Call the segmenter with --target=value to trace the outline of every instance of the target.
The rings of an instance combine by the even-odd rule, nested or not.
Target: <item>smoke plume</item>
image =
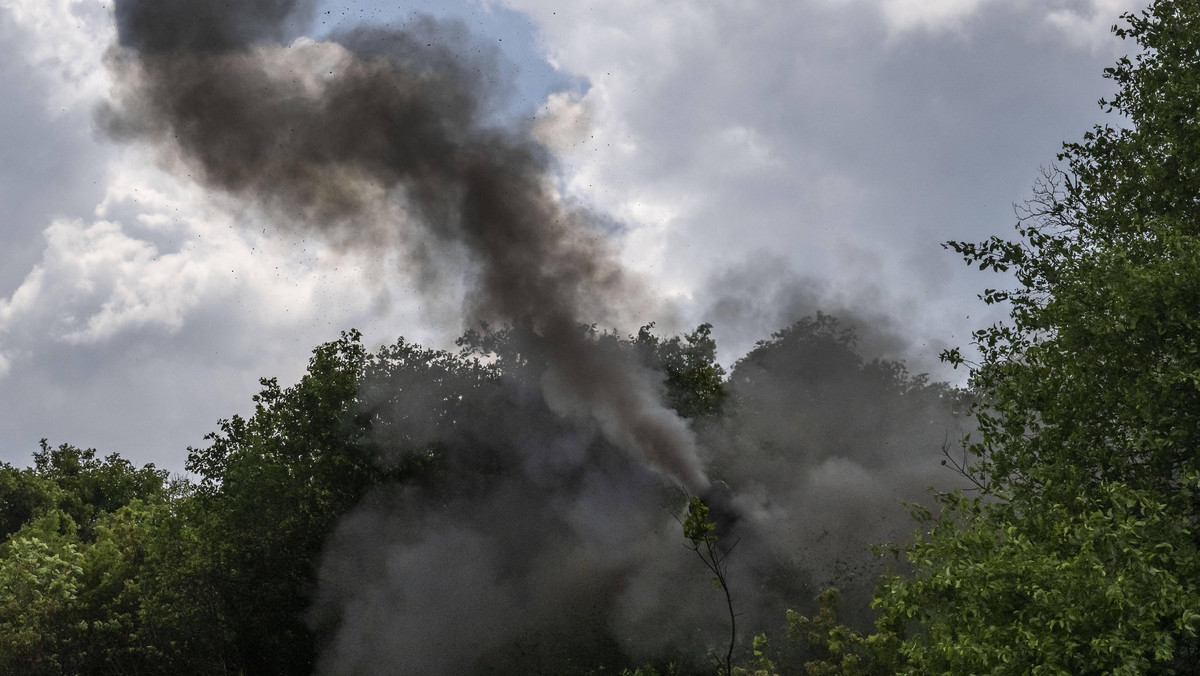
[[[645,295],[617,263],[589,213],[566,205],[554,193],[548,152],[524,135],[487,125],[489,97],[498,88],[495,50],[472,40],[461,25],[420,18],[406,31],[366,29],[335,35],[333,42],[279,44],[311,12],[311,3],[277,0],[239,2],[122,0],[116,3],[119,45],[108,56],[117,84],[112,100],[98,115],[102,128],[117,139],[154,141],[170,161],[199,181],[262,208],[290,227],[319,233],[346,247],[412,246],[414,264],[435,265],[440,250],[464,250],[472,262],[465,323],[530,321],[552,362],[546,381],[556,400],[592,412],[611,441],[693,491],[707,484],[688,427],[658,403],[653,378],[638,369],[607,362],[575,328],[582,321],[613,321]]]
[[[621,325],[652,306],[648,293],[618,263],[597,217],[563,201],[554,188],[552,156],[526,132],[492,124],[507,87],[497,49],[472,37],[461,24],[416,17],[402,31],[371,28],[336,33],[323,43],[301,38],[314,7],[302,0],[117,0],[118,43],[107,56],[115,84],[110,100],[96,113],[100,128],[117,140],[153,144],[164,164],[299,235],[316,235],[347,251],[400,250],[426,285],[453,275],[466,282],[463,326],[496,325],[504,331],[467,334],[466,346],[479,360],[400,345],[380,353],[360,391],[382,463],[399,462],[436,447],[441,479],[379,488],[341,522],[324,555],[310,621],[326,642],[318,671],[331,674],[490,673],[561,673],[594,667],[617,655],[638,660],[682,651],[701,656],[721,639],[724,619],[706,573],[683,543],[676,519],[682,493],[705,493],[736,519],[723,524],[722,540],[739,543],[732,585],[746,627],[760,627],[782,617],[783,604],[804,599],[867,542],[902,537],[907,525],[895,502],[920,498],[953,418],[954,403],[892,362],[866,362],[826,318],[799,324],[762,344],[733,369],[727,410],[691,425],[664,404],[663,378],[625,342],[582,329],[581,324]],[[712,487],[708,471],[727,480],[732,491]]]

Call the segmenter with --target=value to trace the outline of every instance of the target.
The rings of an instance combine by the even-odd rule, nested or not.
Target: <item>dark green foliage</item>
[[[74,522],[60,510],[52,509],[35,517],[0,546],[0,670],[4,673],[20,673],[52,675],[74,673],[76,669],[76,654],[83,646],[81,631],[77,625],[82,569],[82,556]]]
[[[0,468],[5,524],[12,530],[0,575],[0,622],[9,617],[6,639],[20,643],[5,653],[14,673],[187,673],[308,673],[316,653],[315,639],[304,622],[320,547],[338,517],[360,500],[367,487],[401,476],[401,469],[378,469],[364,448],[370,424],[357,407],[358,382],[369,358],[354,332],[316,349],[307,373],[298,385],[285,389],[264,378],[253,416],[221,421],[209,447],[191,451],[188,468],[199,475],[199,483],[164,486],[165,475],[150,466],[139,470],[115,455],[97,461],[94,451],[64,445],[54,449],[43,442],[32,469]],[[15,615],[3,615],[30,594],[45,602]]]
[[[6,538],[26,524],[36,515],[52,507],[56,501],[55,489],[48,481],[29,468],[19,470],[4,462],[0,467],[0,537]]]
[[[1167,489],[1195,466],[1195,449],[1200,440],[1200,395],[1194,375],[1200,368],[1200,353],[1193,339],[1200,326],[1200,216],[1200,184],[1189,178],[1200,170],[1200,147],[1194,118],[1200,99],[1196,2],[1156,2],[1144,14],[1130,15],[1118,34],[1137,41],[1142,51],[1105,72],[1120,88],[1104,106],[1127,117],[1128,125],[1095,127],[1078,143],[1066,144],[1060,158],[1066,166],[1046,171],[1017,226],[1021,239],[1012,243],[995,237],[983,244],[951,243],[971,264],[1013,272],[1020,286],[1012,290],[986,292],[985,301],[1012,303],[1012,322],[975,333],[984,360],[972,374],[975,385],[995,400],[983,418],[987,434],[976,449],[988,459],[987,472],[996,481],[1022,487],[1032,466],[1069,473],[1071,481],[1099,488],[1106,479]]]
[[[631,341],[647,365],[665,375],[668,402],[682,417],[694,419],[719,413],[726,396],[725,371],[716,361],[716,344],[711,335],[712,324],[702,324],[689,334],[662,339],[652,334],[652,323],[641,328]]]
[[[1029,673],[1034,667],[1046,674],[1115,673],[1196,673],[1190,644],[1200,626],[1195,585],[1200,571],[1195,554],[1193,527],[1157,495],[1118,484],[1061,502],[1044,497],[1034,508],[1021,499],[990,503],[958,496],[942,501],[948,515],[935,523],[931,533],[908,547],[907,558],[917,568],[914,578],[894,578],[884,583],[878,602],[884,616],[882,626],[898,631],[913,623],[917,629],[901,647],[909,665],[905,673]],[[1186,499],[1194,496],[1194,489],[1184,491]]]
[[[66,443],[54,449],[43,438],[39,451],[34,452],[35,467],[19,471],[7,464],[0,464],[0,537],[10,535],[42,511],[53,508],[63,510],[81,529],[83,538],[89,540],[94,522],[101,514],[114,511],[136,499],[151,499],[161,494],[167,474],[151,465],[139,468],[115,454],[97,460],[95,449],[82,450]]]
[[[304,673],[315,661],[316,643],[303,618],[315,586],[315,564],[322,546],[338,517],[359,501],[368,488],[394,475],[377,468],[365,447],[370,423],[357,408],[358,384],[369,359],[355,331],[315,349],[305,376],[294,386],[283,390],[274,379],[263,379],[253,416],[219,421],[220,430],[209,435],[210,447],[191,450],[187,468],[201,477],[186,528],[194,530],[195,550],[185,552],[183,588],[203,597],[175,600],[204,612],[203,623],[181,618],[187,625],[200,624],[210,631],[209,644],[222,644],[220,664],[209,658],[213,669],[235,667],[249,673]],[[189,661],[207,656],[188,656]]]

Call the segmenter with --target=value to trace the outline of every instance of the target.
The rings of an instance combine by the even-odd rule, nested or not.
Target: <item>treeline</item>
[[[468,504],[481,521],[505,519],[491,493],[497,485],[532,494],[529,453],[506,441],[505,422],[550,440],[561,414],[547,410],[539,397],[521,397],[522,386],[538,383],[537,354],[521,348],[521,328],[467,333],[458,353],[422,349],[403,340],[370,354],[355,331],[315,349],[306,375],[292,388],[264,378],[253,415],[221,421],[208,446],[188,452],[190,480],[69,445],[41,447],[31,468],[0,467],[0,520],[5,530],[0,551],[0,672],[29,674],[310,673],[344,632],[352,609],[320,600],[322,585],[335,587],[321,561],[339,523],[380,509],[392,523],[415,522],[448,504]],[[761,344],[725,376],[706,325],[685,336],[659,338],[647,327],[628,339],[582,327],[602,348],[620,351],[662,374],[666,400],[706,435],[718,434],[733,448],[772,443],[760,425],[795,431],[803,415],[811,435],[823,434],[853,448],[877,445],[903,425],[929,426],[921,411],[962,405],[954,391],[911,376],[897,363],[860,358],[851,333],[828,316],[805,319]],[[588,591],[595,607],[590,613],[572,606],[475,660],[466,670],[481,673],[599,673],[637,667],[649,659],[683,673],[710,672],[705,650],[721,640],[720,600],[704,582],[696,602],[716,629],[697,641],[687,613],[668,593],[654,600],[678,616],[679,647],[647,647],[620,635],[609,619],[617,598],[612,591]],[[755,583],[735,598],[747,627],[784,626],[786,607],[813,603],[817,567],[766,561],[746,542],[734,562],[736,574]],[[602,453],[554,479],[568,485],[608,474],[642,492],[624,514],[681,515],[687,497],[594,438],[588,452]],[[891,412],[883,429],[836,433],[837,414],[868,395]],[[562,529],[559,503],[581,491],[541,488],[555,500],[522,503],[518,519],[540,529]],[[493,526],[532,560],[574,541],[575,535],[532,536],[514,525]],[[605,525],[626,531],[615,540],[632,549],[654,536],[673,552],[686,542],[678,523],[665,532],[646,536],[638,523]],[[770,653],[797,666],[816,652],[783,641]],[[566,625],[572,629],[549,647],[513,647]],[[610,582],[645,572],[626,564],[590,574]],[[479,642],[490,630],[474,628],[465,616],[458,640]],[[487,580],[465,577],[466,595],[486,593]],[[401,655],[372,673],[408,673]],[[843,574],[866,599],[872,578]],[[860,560],[838,560],[842,566],[872,566],[864,547]],[[373,556],[370,544],[349,551],[352,558]],[[400,541],[388,525],[372,537]],[[434,662],[454,645],[430,646]],[[738,659],[750,656],[750,642],[738,641]],[[451,530],[477,517],[455,517]],[[355,672],[325,663],[326,672]],[[791,634],[803,635],[798,614]],[[399,604],[392,613],[416,613]]]

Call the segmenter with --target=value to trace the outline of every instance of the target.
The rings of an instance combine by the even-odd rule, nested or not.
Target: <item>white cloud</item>
[[[368,277],[377,267],[399,265],[392,256],[367,263],[321,244],[280,235],[265,224],[257,232],[244,226],[255,214],[228,210],[229,205],[208,197],[198,188],[146,167],[141,153],[129,151],[114,166],[106,198],[97,206],[97,220],[59,219],[45,229],[42,257],[7,299],[0,298],[0,334],[21,344],[47,339],[66,345],[98,344],[138,331],[179,332],[198,309],[227,306],[230,313],[248,313],[251,324],[263,331],[293,330],[327,315],[347,321],[369,315],[378,305],[380,294],[403,291],[385,288],[388,282]]]
[[[139,462],[152,461],[178,471],[187,444],[197,444],[218,417],[244,410],[260,376],[277,376],[287,383],[300,375],[310,348],[353,326],[363,330],[369,345],[390,342],[401,334],[418,341],[438,343],[460,329],[456,322],[436,323],[441,315],[421,307],[394,255],[368,263],[315,242],[280,234],[267,225],[249,227],[258,217],[150,167],[143,154],[131,149],[112,161],[108,189],[93,218],[55,219],[44,229],[41,255],[7,296],[0,296],[0,405],[17,412],[0,423],[1,447],[18,454],[42,435],[116,451]]]
[[[573,147],[586,142],[592,127],[590,120],[592,113],[588,100],[574,92],[557,92],[551,94],[536,116],[532,133],[534,138],[544,145],[560,152],[567,152]]]
[[[1039,165],[1051,161],[1060,144],[1094,123],[1106,57],[1092,53],[1088,36],[1108,34],[1098,17],[1117,12],[1112,0],[1005,1],[979,0],[745,0],[733,3],[623,1],[580,6],[542,0],[508,0],[507,5],[534,16],[548,60],[591,84],[584,94],[551,99],[544,114],[556,130],[573,129],[572,143],[552,144],[562,158],[568,193],[624,221],[624,260],[651,278],[656,289],[689,305],[704,306],[709,275],[736,261],[753,261],[763,250],[781,254],[804,276],[900,317],[918,345],[938,337],[958,343],[970,334],[966,316],[979,282],[940,248],[940,241],[1004,234],[1011,225],[1011,203],[1022,199]],[[1059,38],[1065,16],[1089,18],[1072,28],[1084,41]],[[587,134],[577,134],[586,105]]]
[[[108,88],[108,79],[103,66],[102,56],[116,34],[111,15],[111,3],[107,0],[6,0],[0,7],[18,29],[26,44],[20,52],[34,75],[51,80],[54,94],[46,101],[47,112],[52,115],[60,114],[64,108],[90,104]]]
[[[178,330],[187,311],[194,305],[204,274],[181,253],[161,254],[153,244],[128,236],[116,222],[100,221],[87,225],[78,220],[53,222],[45,231],[46,247],[43,257],[8,300],[0,300],[0,332],[12,334],[20,327],[24,332],[35,327],[48,338],[68,343],[92,343],[110,338],[124,330],[147,327]]]
[[[880,11],[890,30],[895,34],[920,29],[930,31],[941,31],[955,29],[961,26],[962,22],[975,13],[985,4],[992,0],[878,0]]]
[[[1117,17],[1127,12],[1134,12],[1144,8],[1144,3],[1133,0],[1074,0],[1061,7],[1051,7],[1046,16],[1046,20],[1049,25],[1061,32],[1063,36],[1078,47],[1096,51],[1117,52],[1122,43],[1111,34],[1110,28],[1119,22]]]
[[[704,143],[699,161],[707,165],[717,167],[723,175],[748,174],[786,169],[787,163],[770,149],[770,142],[756,129],[738,124],[734,124],[715,131]]]

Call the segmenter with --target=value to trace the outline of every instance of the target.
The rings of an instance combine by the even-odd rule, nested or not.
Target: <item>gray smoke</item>
[[[663,378],[619,341],[580,329],[581,323],[621,324],[652,306],[646,292],[617,263],[598,217],[563,202],[554,189],[552,156],[524,131],[491,125],[508,86],[496,48],[473,39],[461,24],[417,17],[403,30],[366,29],[337,33],[326,43],[300,39],[313,4],[286,0],[117,0],[118,41],[108,55],[115,90],[96,116],[103,131],[119,140],[154,144],[165,164],[301,235],[314,234],[350,251],[401,250],[430,288],[450,276],[466,281],[463,324],[509,327],[467,340],[468,357],[422,351],[404,344],[380,354],[360,394],[382,463],[402,462],[435,448],[439,474],[412,485],[380,487],[342,521],[326,550],[310,620],[327,642],[318,670],[328,674],[500,673],[506,665],[539,665],[541,674],[593,667],[616,655],[641,659],[680,650],[699,656],[722,641],[721,599],[683,541],[677,517],[683,493],[705,492],[738,519],[723,525],[722,540],[739,543],[731,582],[746,626],[759,628],[782,617],[783,604],[806,600],[847,561],[860,561],[865,543],[902,537],[910,527],[896,502],[921,498],[923,486],[937,482],[941,443],[957,432],[953,398],[887,362],[866,362],[827,320],[798,325],[757,348],[733,369],[726,412],[691,426],[663,404]],[[732,491],[711,490],[709,471],[727,481]]]
[[[707,647],[693,632],[703,628],[705,637],[720,636],[721,615],[712,612],[713,591],[703,570],[682,545],[679,523],[673,518],[680,494],[656,472],[614,447],[593,416],[561,410],[547,402],[540,384],[549,359],[528,350],[527,329],[508,330],[491,349],[490,367],[456,355],[427,351],[404,344],[383,351],[359,391],[364,411],[371,416],[377,455],[385,463],[402,462],[432,447],[437,449],[437,474],[402,486],[381,486],[343,520],[328,546],[320,569],[321,584],[310,619],[328,640],[319,671],[334,674],[568,673],[631,655],[652,655],[685,645],[701,656]],[[600,342],[597,350],[621,350],[611,342]],[[631,357],[615,351],[609,357],[614,363]]]
[[[721,419],[704,422],[699,433],[703,446],[715,450],[709,461],[710,472],[738,489],[737,507],[758,525],[759,545],[780,553],[804,572],[818,589],[835,583],[864,609],[884,562],[864,556],[872,544],[904,541],[915,528],[901,503],[929,503],[929,489],[967,488],[968,482],[952,470],[953,463],[962,462],[960,440],[973,430],[965,415],[969,402],[964,392],[907,371],[902,362],[864,358],[857,345],[857,327],[866,324],[851,314],[843,321],[821,314],[800,320],[763,342],[735,364],[729,376],[733,402]],[[874,337],[880,344],[893,344],[901,338],[885,335],[875,326]],[[866,616],[849,618],[863,626]],[[951,468],[940,464],[948,456]]]
[[[495,50],[472,40],[461,25],[420,18],[406,31],[366,29],[336,35],[334,42],[277,44],[310,10],[309,3],[257,0],[247,2],[123,0],[116,3],[119,45],[108,57],[117,84],[111,101],[98,112],[99,125],[116,139],[154,141],[166,157],[197,180],[267,211],[289,227],[318,233],[343,246],[363,249],[410,246],[415,264],[436,265],[440,250],[465,251],[471,260],[465,323],[531,321],[551,360],[545,386],[556,402],[592,413],[612,441],[690,490],[706,486],[689,427],[659,404],[654,379],[645,371],[610,362],[574,329],[582,320],[611,322],[646,297],[617,263],[589,212],[565,205],[554,193],[548,152],[525,135],[488,126],[489,98],[498,88]]]
[[[942,343],[918,344],[908,327],[896,317],[904,316],[906,309],[888,305],[883,292],[864,279],[853,290],[853,295],[832,288],[829,283],[798,273],[786,259],[775,252],[763,251],[747,259],[723,265],[709,276],[696,297],[707,300],[703,317],[714,325],[714,335],[722,348],[723,361],[732,361],[753,349],[755,341],[799,320],[823,312],[843,319],[845,328],[852,328],[856,335],[856,343],[861,353],[895,361],[905,360],[920,371],[944,371],[937,359],[938,352],[950,346]]]
[[[314,0],[256,0],[252,2],[229,2],[225,0],[161,0],[153,2],[117,2],[114,7],[119,44],[145,54],[181,51],[203,52],[236,50],[254,44],[280,42],[304,28],[314,9]]]
[[[614,447],[593,417],[566,413],[548,404],[540,384],[544,364],[515,330],[490,343],[475,336],[470,342],[494,358],[488,366],[454,355],[401,346],[382,352],[360,392],[364,412],[371,414],[378,456],[384,463],[398,463],[430,447],[438,448],[439,476],[413,484],[380,487],[342,522],[325,552],[312,622],[329,640],[320,669],[329,674],[573,673],[618,659],[695,659],[719,648],[727,630],[721,596],[683,540],[678,520],[682,496],[658,475]],[[949,487],[955,476],[939,464],[943,444],[953,447],[961,433],[962,393],[908,374],[900,363],[862,358],[848,329],[828,315],[803,319],[760,344],[732,368],[724,411],[695,421],[711,475],[720,479],[709,491],[724,547],[736,542],[730,577],[743,638],[779,624],[787,607],[804,608],[827,584],[838,584],[851,604],[864,609],[883,563],[869,556],[870,543],[903,540],[914,527],[899,503],[925,501],[927,486]],[[847,618],[860,628],[870,622],[862,613]]]

